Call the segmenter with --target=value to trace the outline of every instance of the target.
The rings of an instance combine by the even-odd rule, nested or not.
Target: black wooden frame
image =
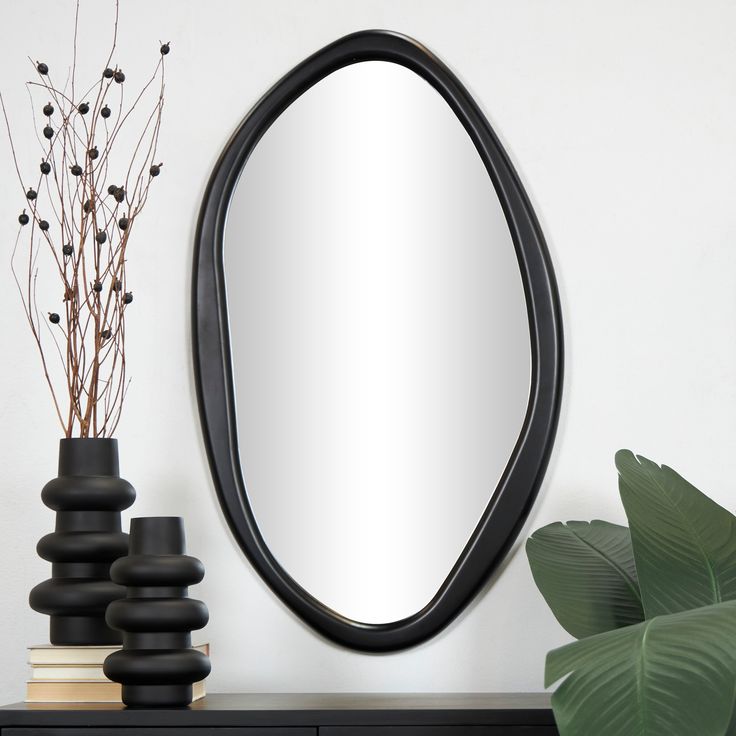
[[[296,614],[327,638],[351,648],[369,651],[389,651],[414,645],[438,633],[470,602],[508,552],[535,500],[552,448],[560,406],[563,368],[563,345],[560,306],[552,265],[538,221],[521,183],[499,141],[479,107],[452,72],[428,50],[410,38],[388,31],[363,31],[346,36],[306,59],[276,84],[249,113],[228,142],[215,167],[204,196],[196,234],[193,281],[193,348],[196,387],[206,448],[217,494],[229,527],[249,561],[279,598]],[[518,258],[527,304],[531,343],[531,391],[524,424],[511,457],[485,511],[461,555],[436,595],[422,610],[407,618],[386,624],[369,624],[350,620],[329,609],[303,589],[276,560],[261,535],[249,503],[239,459],[223,259],[223,236],[228,205],[242,168],[265,131],[294,100],[327,75],[351,63],[378,59],[403,65],[425,79],[442,95],[470,135],[489,173],[507,219]]]

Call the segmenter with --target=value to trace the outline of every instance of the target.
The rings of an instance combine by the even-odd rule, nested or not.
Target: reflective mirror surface
[[[520,435],[529,400],[531,360],[528,314],[517,257],[506,220],[487,170],[461,122],[434,88],[406,67],[382,61],[368,61],[338,69],[296,99],[272,124],[250,154],[229,205],[223,245],[240,463],[255,520],[271,553],[299,585],[338,614],[365,623],[393,622],[416,613],[432,599],[461,553],[490,500]]]

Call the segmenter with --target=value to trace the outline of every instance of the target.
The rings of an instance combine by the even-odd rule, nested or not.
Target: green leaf
[[[732,714],[730,724],[726,732],[726,736],[736,736],[736,708]]]
[[[730,723],[736,687],[736,600],[690,611],[653,618],[633,626],[597,635],[552,651],[547,655],[545,678],[547,687],[567,675],[551,699],[560,736],[724,736]]]
[[[592,522],[569,521],[565,524],[554,523],[537,530],[527,541],[526,550],[534,580],[557,620],[574,637],[581,638],[640,622],[644,619],[629,531],[626,527],[596,520]]]
[[[633,455],[629,450],[621,450],[616,455],[621,498],[629,521],[644,610],[647,617],[687,610],[736,598],[736,517],[710,499],[667,466],[660,467],[644,457]]]

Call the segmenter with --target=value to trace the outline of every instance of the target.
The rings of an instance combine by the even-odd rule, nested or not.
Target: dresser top
[[[212,727],[235,726],[402,725],[552,725],[554,721],[550,707],[550,697],[547,693],[461,694],[212,694],[186,708],[168,709],[126,708],[118,704],[14,704],[0,707],[0,727],[17,726],[55,726],[59,727],[110,726],[155,726],[166,727],[189,726]]]

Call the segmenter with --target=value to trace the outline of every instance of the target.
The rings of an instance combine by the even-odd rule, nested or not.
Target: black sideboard
[[[0,736],[163,736],[324,736],[558,736],[547,694],[503,694],[212,694],[184,709],[128,709],[116,704],[14,704],[0,708]]]

